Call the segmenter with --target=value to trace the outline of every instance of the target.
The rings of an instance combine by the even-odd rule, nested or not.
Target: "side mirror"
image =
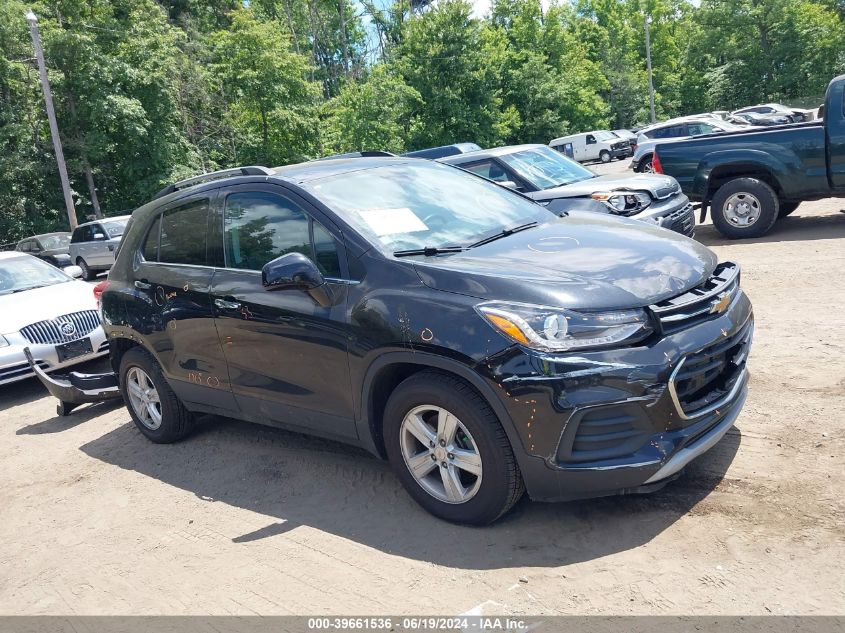
[[[277,258],[266,264],[262,269],[262,284],[266,290],[299,290],[307,292],[320,307],[329,307],[333,301],[332,293],[323,276],[311,259],[300,253],[288,253]]]
[[[95,240],[105,240],[106,238],[106,236],[104,234],[100,233],[94,233],[93,238]]]
[[[589,138],[586,140],[586,144],[596,144],[596,140],[593,138]]]
[[[81,278],[83,274],[82,270],[79,266],[71,265],[73,266],[68,266],[63,269],[65,273],[74,278]]]
[[[517,190],[519,189],[518,185],[514,181],[508,180],[504,181],[500,181],[497,183],[502,186],[510,189]]]

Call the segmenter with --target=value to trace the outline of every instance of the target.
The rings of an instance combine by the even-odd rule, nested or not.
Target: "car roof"
[[[0,251],[0,260],[7,260],[19,258],[23,258],[34,257],[28,254],[17,251]]]
[[[440,158],[437,162],[453,164],[473,161],[481,158],[502,156],[529,149],[546,148],[549,146],[539,144],[523,144],[519,145],[512,145],[480,150],[457,155]]]
[[[58,232],[53,232],[35,235],[25,238],[19,241],[24,241],[30,239],[36,239],[55,236],[68,236],[72,233],[61,231],[56,231]]]
[[[423,162],[428,163],[433,162],[425,159],[406,157],[358,157],[352,158],[326,159],[301,163],[275,168],[275,174],[271,178],[275,177],[289,182],[298,184],[346,173],[371,169],[392,165],[411,164]]]
[[[101,219],[93,220],[83,223],[79,224],[77,228],[85,226],[102,222],[106,222],[120,220],[127,220],[131,218],[131,215],[124,215],[120,216],[105,217]]]

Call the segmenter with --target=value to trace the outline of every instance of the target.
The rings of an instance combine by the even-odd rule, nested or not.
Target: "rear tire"
[[[182,404],[167,382],[158,364],[152,356],[140,347],[135,347],[126,352],[121,359],[119,375],[120,379],[120,390],[128,410],[138,430],[154,443],[173,443],[183,438],[190,432],[193,422],[193,416]],[[137,390],[139,386],[147,394],[141,395]]]
[[[652,160],[653,158],[650,154],[649,156],[641,160],[637,171],[641,173],[654,173],[653,165]]]
[[[711,213],[714,225],[721,234],[730,239],[756,238],[766,234],[778,219],[779,207],[779,199],[770,185],[756,178],[743,177],[734,179],[722,185],[716,192],[711,201]]]
[[[87,264],[84,259],[80,257],[77,260],[77,264],[82,270],[82,278],[87,281],[95,280],[96,274]]]
[[[778,218],[779,219],[786,217],[794,212],[799,206],[801,202],[781,202],[779,207]]]
[[[600,153],[600,159],[602,163],[607,163],[611,162],[612,158],[610,152],[606,150],[602,150]]]
[[[453,376],[433,371],[423,371],[405,380],[391,394],[384,413],[384,435],[387,454],[394,471],[411,496],[431,514],[451,522],[474,525],[489,524],[505,514],[524,494],[524,485],[510,442],[498,418],[483,398],[465,382]],[[447,489],[450,473],[457,473],[458,487]],[[412,464],[418,474],[411,472]]]

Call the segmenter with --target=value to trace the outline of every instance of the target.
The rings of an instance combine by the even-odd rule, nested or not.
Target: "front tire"
[[[610,152],[606,150],[602,150],[600,153],[600,159],[602,163],[607,163],[611,162],[612,158]]]
[[[653,158],[650,154],[649,156],[641,160],[639,167],[637,171],[641,173],[654,173],[653,164]]]
[[[138,430],[154,443],[173,443],[183,438],[190,432],[194,417],[182,404],[167,382],[157,362],[143,348],[135,347],[126,352],[120,362],[120,389],[125,403]]]
[[[410,495],[431,514],[451,522],[474,525],[488,524],[505,514],[521,497],[524,491],[523,481],[508,438],[498,418],[484,399],[467,384],[456,377],[432,371],[423,371],[405,380],[391,394],[384,413],[384,437],[388,457],[395,472]]]
[[[711,203],[711,212],[714,225],[721,234],[731,239],[755,238],[766,234],[778,219],[779,207],[779,199],[770,185],[756,178],[745,177],[734,179],[722,185],[713,196]]]
[[[85,281],[90,281],[96,279],[96,274],[87,264],[84,259],[80,257],[77,260],[77,264],[82,270],[82,276]]]

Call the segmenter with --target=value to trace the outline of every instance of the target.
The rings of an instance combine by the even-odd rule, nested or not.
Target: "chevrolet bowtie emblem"
[[[721,313],[725,311],[729,305],[731,298],[730,293],[725,293],[720,295],[719,299],[715,301],[711,304],[710,313]]]

